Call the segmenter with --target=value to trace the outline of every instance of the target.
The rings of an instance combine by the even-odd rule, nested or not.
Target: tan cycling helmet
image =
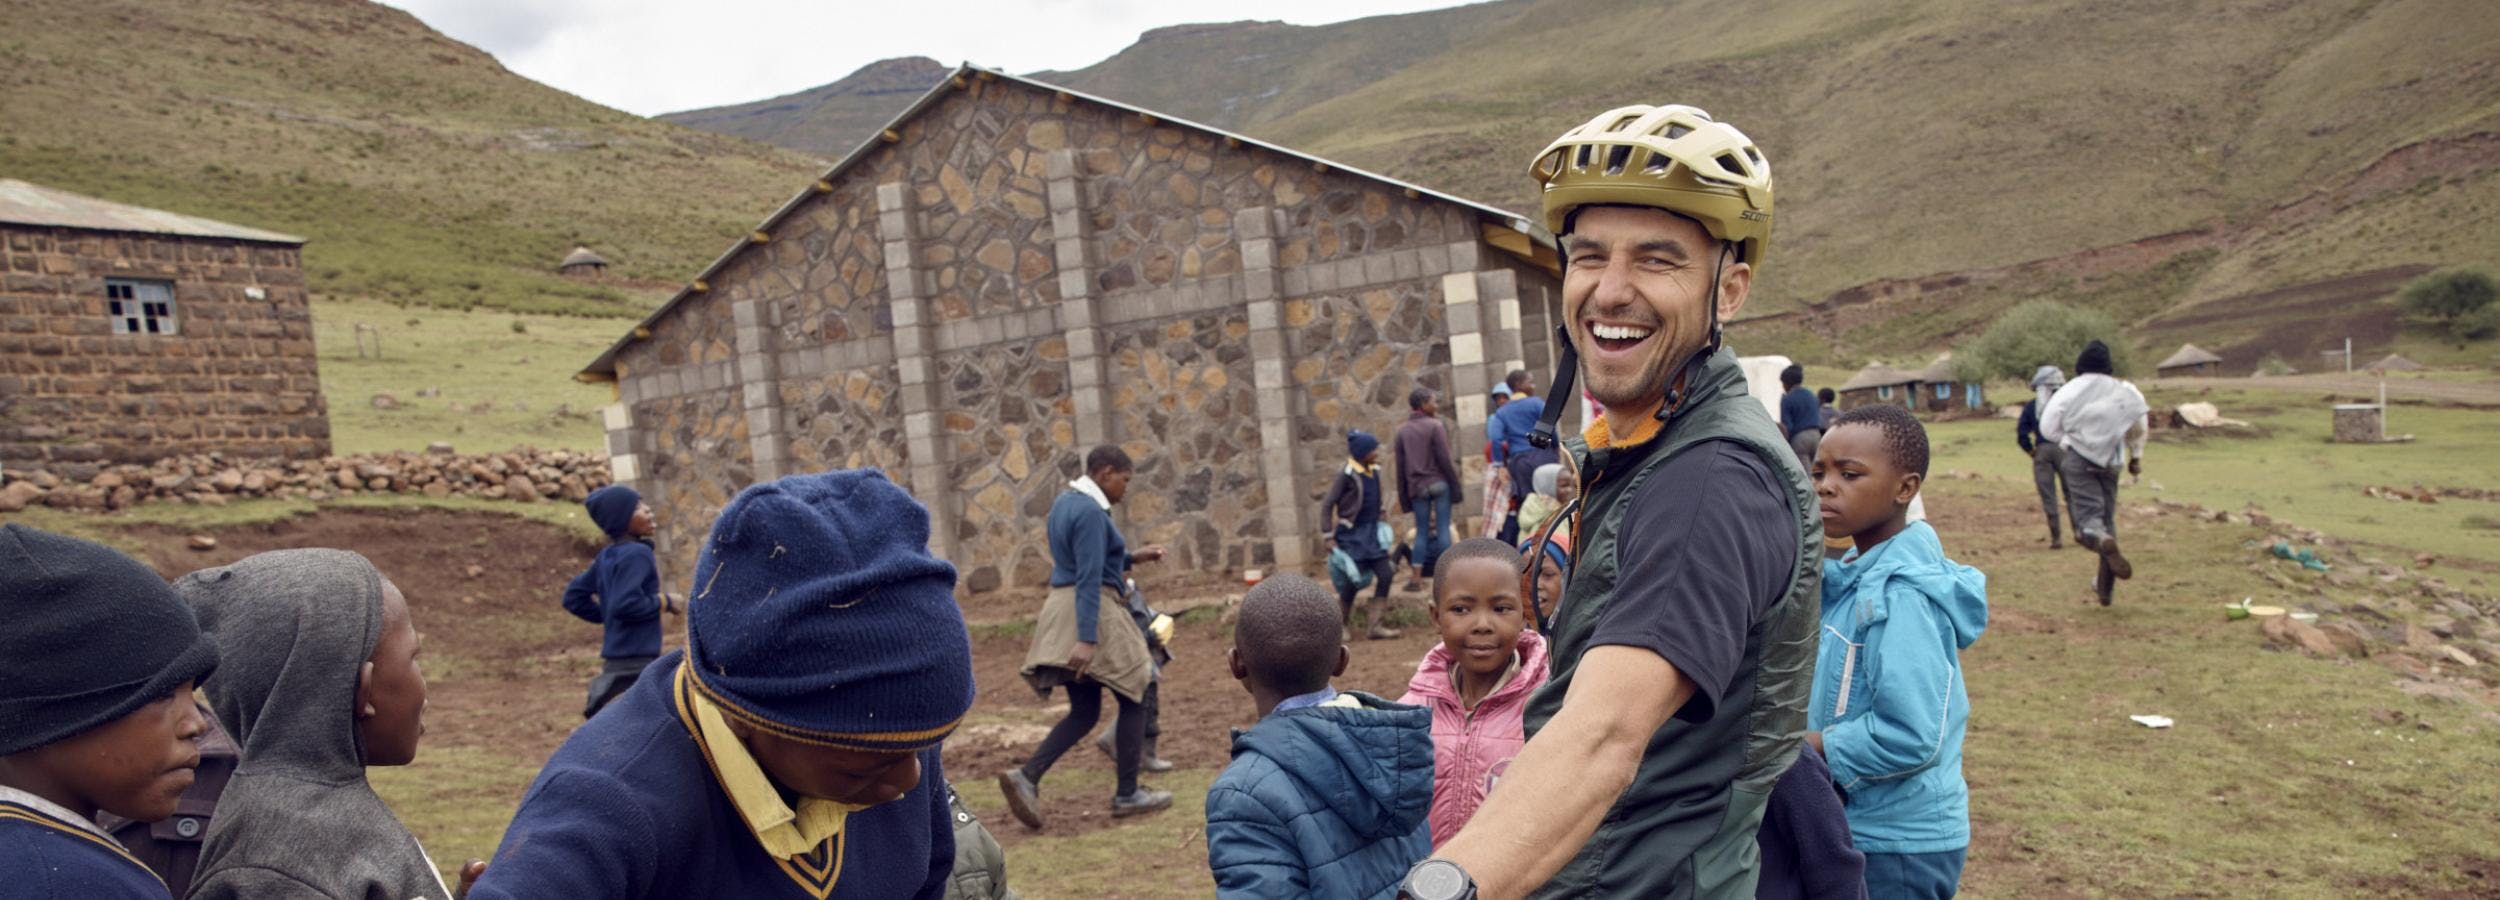
[[[1582,206],[1606,204],[1662,208],[1699,221],[1715,239],[1738,244],[1739,258],[1759,270],[1765,257],[1772,224],[1773,182],[1769,164],[1754,143],[1735,127],[1716,121],[1696,107],[1631,105],[1611,110],[1563,134],[1537,155],[1530,171],[1542,187],[1543,222],[1552,233],[1562,234],[1572,211]]]

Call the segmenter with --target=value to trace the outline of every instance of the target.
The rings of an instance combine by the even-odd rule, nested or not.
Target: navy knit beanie
[[[957,572],[929,551],[930,522],[925,508],[875,469],[860,469],[791,477],[747,488],[720,512],[694,571],[688,613],[688,666],[695,686],[731,719],[780,736],[826,747],[879,752],[914,751],[936,745],[952,732],[973,703],[975,691],[967,629],[952,592]]]
[[[612,484],[591,492],[583,502],[594,524],[612,538],[624,536],[633,515],[642,502],[639,494],[630,487]]]
[[[1349,456],[1357,461],[1380,446],[1380,442],[1377,437],[1363,430],[1356,429],[1348,431],[1347,438]]]
[[[0,756],[42,747],[107,724],[169,694],[184,683],[204,680],[217,664],[217,648],[201,632],[192,613],[164,579],[139,562],[99,544],[13,524],[0,527]]]

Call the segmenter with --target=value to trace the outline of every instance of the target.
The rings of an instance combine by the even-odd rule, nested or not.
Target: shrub
[[[2500,334],[2500,306],[2486,305],[2477,309],[2463,313],[2450,320],[2448,325],[2451,335],[2461,342],[2480,340]]]
[[[517,318],[511,321],[510,330],[514,333],[519,334],[523,334],[527,333],[527,323],[523,320]]]
[[[2458,269],[2427,274],[2407,283],[2398,296],[2399,303],[2411,319],[2428,324],[2447,326],[2458,337],[2465,339],[2465,330],[2456,325],[2462,318],[2481,314],[2487,316],[2479,322],[2493,322],[2495,327],[2500,327],[2500,320],[2489,319],[2487,313],[2500,298],[2500,285],[2488,274],[2476,270]]]
[[[2024,303],[2003,314],[1975,342],[1954,357],[1956,376],[1973,380],[1996,377],[2027,381],[2039,366],[2054,365],[2071,375],[2076,358],[2085,344],[2097,338],[2110,346],[2114,368],[2121,376],[2135,371],[2132,347],[2122,339],[2117,323],[2106,314],[2051,301],[2041,300]]]

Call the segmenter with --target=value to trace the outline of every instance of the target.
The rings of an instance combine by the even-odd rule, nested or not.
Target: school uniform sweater
[[[26,792],[0,786],[0,900],[46,900],[75,897],[84,900],[170,900],[165,885],[119,844],[84,818]]]
[[[601,655],[606,659],[657,657],[662,648],[661,601],[654,552],[650,544],[640,540],[619,540],[604,548],[589,567],[570,581],[562,597],[563,608],[585,621],[603,624],[604,634]]]
[[[839,835],[799,859],[771,858],[714,775],[688,715],[680,649],[662,658],[628,691],[577,731],[558,749],[528,790],[485,874],[469,895],[472,900],[594,896],[611,900],[694,897],[940,900],[956,857],[938,747],[920,752],[921,781],[896,801],[849,813]]]

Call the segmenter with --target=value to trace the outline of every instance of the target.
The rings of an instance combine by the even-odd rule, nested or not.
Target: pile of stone
[[[537,502],[543,500],[579,501],[611,480],[606,454],[519,448],[504,453],[462,454],[439,442],[421,453],[388,452],[292,461],[224,458],[220,453],[175,457],[149,464],[105,466],[84,478],[72,479],[41,470],[11,470],[0,474],[0,512],[12,512],[37,504],[66,509],[117,510],[148,502],[173,502],[217,506],[242,498],[273,497],[320,501],[361,494],[412,494],[437,498],[460,497]]]

